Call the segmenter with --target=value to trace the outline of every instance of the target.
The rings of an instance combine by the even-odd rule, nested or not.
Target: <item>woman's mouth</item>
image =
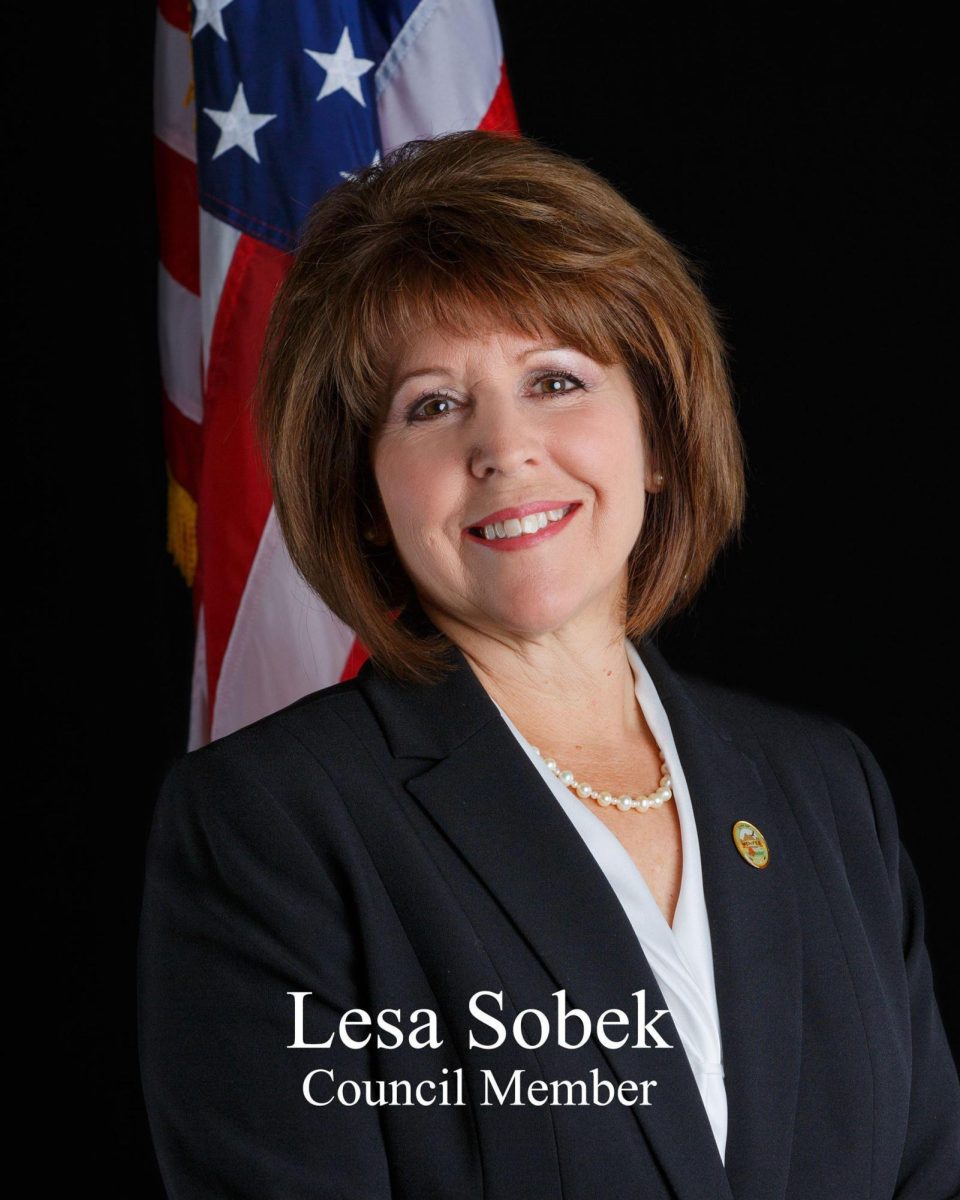
[[[485,519],[484,523],[466,528],[464,534],[469,540],[479,542],[492,549],[503,550],[515,550],[536,544],[560,531],[568,523],[575,512],[580,506],[577,501],[548,507],[540,507],[524,506],[527,510],[503,510]]]

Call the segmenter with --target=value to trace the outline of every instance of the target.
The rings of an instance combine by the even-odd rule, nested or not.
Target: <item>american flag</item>
[[[501,37],[491,0],[198,0],[159,0],[155,72],[155,144],[160,233],[159,311],[165,445],[168,469],[168,546],[193,590],[196,632],[189,741],[190,750],[356,672],[366,654],[351,630],[330,613],[297,574],[285,550],[272,504],[269,482],[257,451],[249,407],[269,308],[308,208],[332,185],[410,139],[470,128],[516,131],[516,117],[504,69]]]

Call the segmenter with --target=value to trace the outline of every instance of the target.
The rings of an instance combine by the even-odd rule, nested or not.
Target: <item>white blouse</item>
[[[727,1134],[727,1106],[710,934],[704,897],[697,829],[693,808],[667,715],[651,678],[633,644],[625,638],[625,650],[635,677],[637,701],[666,761],[679,816],[682,844],[682,881],[672,927],[666,922],[643,876],[617,837],[609,830],[588,805],[577,798],[551,772],[498,704],[500,714],[548,785],[607,878],[627,916],[662,991],[693,1072],[723,1161]],[[644,820],[645,814],[637,811],[630,819]]]

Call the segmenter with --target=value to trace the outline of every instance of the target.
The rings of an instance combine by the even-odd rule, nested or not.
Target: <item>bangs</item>
[[[627,306],[611,285],[610,266],[594,257],[588,270],[562,261],[563,249],[542,243],[518,248],[516,235],[500,247],[464,237],[444,239],[434,226],[427,241],[406,236],[382,248],[382,254],[366,265],[342,365],[343,386],[373,432],[386,411],[391,377],[407,343],[431,329],[452,337],[475,337],[502,331],[527,335],[533,339],[551,337],[607,366],[624,360],[630,340],[624,318]]]
[[[486,261],[465,255],[455,270],[424,258],[405,267],[404,283],[381,296],[384,330],[391,329],[394,342],[403,342],[431,327],[449,335],[465,337],[505,330],[537,337],[553,334],[567,344],[608,365],[618,359],[617,339],[611,326],[609,306],[603,302],[599,282],[583,275],[519,271],[512,262]]]

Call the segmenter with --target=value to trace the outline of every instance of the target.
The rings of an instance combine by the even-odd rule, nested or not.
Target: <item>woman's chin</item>
[[[521,594],[499,599],[498,603],[486,605],[483,610],[486,623],[507,634],[533,638],[553,633],[577,621],[587,619],[591,612],[596,613],[597,620],[603,620],[612,609],[609,605],[599,605],[596,601],[582,595],[573,596],[568,592],[557,594],[537,590],[529,594]]]
[[[581,572],[565,572],[552,576],[544,572],[522,579],[459,580],[456,589],[418,588],[421,603],[438,626],[443,627],[448,623],[482,632],[494,637],[501,635],[534,638],[554,633],[566,627],[595,625],[606,627],[623,623],[621,598],[625,580],[625,572],[611,579],[607,586],[589,587],[586,575]]]

